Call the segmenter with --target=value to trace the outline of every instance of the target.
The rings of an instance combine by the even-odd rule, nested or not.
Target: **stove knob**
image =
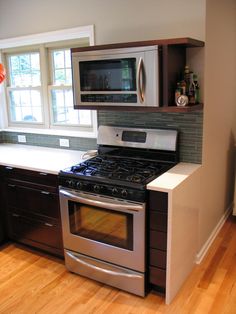
[[[73,180],[66,180],[66,184],[70,187],[73,187],[74,183]]]
[[[114,195],[114,196],[118,194],[118,192],[117,188],[113,188],[112,191],[112,195]]]
[[[128,193],[127,190],[123,189],[121,192],[122,197],[127,197]]]
[[[77,181],[76,186],[78,189],[82,189],[83,187],[83,183],[82,182],[78,182]]]
[[[94,185],[94,188],[93,188],[95,192],[99,192],[100,190],[100,186],[98,185]]]

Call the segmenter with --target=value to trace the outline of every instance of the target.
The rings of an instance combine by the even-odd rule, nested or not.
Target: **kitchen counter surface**
[[[31,170],[36,171],[40,171],[54,174],[58,174],[60,170],[79,163],[83,161],[82,157],[85,151],[81,151],[61,149],[17,144],[10,144],[4,143],[0,145],[0,165],[3,165]],[[186,163],[181,162],[154,180],[147,185],[147,189],[156,191],[169,192],[173,190],[198,169],[202,166],[198,164]]]
[[[178,186],[185,180],[201,167],[201,165],[199,164],[187,163],[181,162],[160,176],[158,177],[147,185],[147,189],[150,190],[156,191],[167,192],[167,193],[173,190]]]
[[[26,145],[16,144],[5,144],[0,144],[0,165],[3,165],[37,171],[45,172],[54,174],[58,174],[59,171],[69,166],[71,166],[81,162],[83,160],[82,157],[85,152],[83,151],[70,150],[44,147]]]

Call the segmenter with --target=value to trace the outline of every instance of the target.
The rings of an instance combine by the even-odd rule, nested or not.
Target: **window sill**
[[[1,131],[10,132],[28,133],[35,134],[42,134],[47,135],[64,136],[75,137],[90,138],[97,138],[97,130],[91,131],[92,132],[84,131],[76,131],[66,130],[46,129],[42,129],[26,128],[12,127],[8,127],[10,128],[1,129]]]

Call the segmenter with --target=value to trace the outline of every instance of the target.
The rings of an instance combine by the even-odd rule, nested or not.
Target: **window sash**
[[[53,49],[67,49],[71,47],[93,45],[94,43],[94,26],[88,26],[45,33],[23,36],[12,39],[0,40],[0,61],[4,63],[8,70],[7,61],[7,55],[26,54],[32,52],[39,52],[40,54],[41,86],[16,87],[10,86],[9,74],[2,92],[4,96],[3,102],[4,106],[0,110],[2,113],[4,118],[0,119],[3,127],[20,127],[46,129],[50,134],[50,129],[54,129],[57,128],[56,132],[63,130],[71,131],[74,135],[73,131],[78,132],[85,130],[89,137],[96,135],[97,125],[96,111],[91,111],[91,126],[79,124],[74,126],[68,125],[53,125],[51,122],[51,108],[49,91],[52,83],[51,81],[49,67],[50,60],[49,55],[49,51]],[[42,106],[43,123],[11,121],[10,116],[10,105],[9,96],[12,91],[21,90],[26,90],[35,90],[40,89],[40,93]]]
[[[14,125],[36,125],[41,126],[45,124],[44,115],[44,109],[42,105],[41,106],[42,100],[42,89],[39,85],[38,87],[7,87],[7,99],[8,107],[7,105],[8,117],[9,125],[13,126]],[[41,101],[40,106],[34,106],[30,104],[29,106],[19,106],[19,109],[21,109],[21,111],[25,108],[31,109],[32,115],[33,117],[33,109],[40,108],[41,114],[41,121],[13,120],[12,117],[12,113],[11,109],[15,106],[11,103],[11,92],[16,92],[18,91],[19,92],[30,91],[28,92],[35,91],[39,92],[39,94]],[[15,109],[17,109],[17,105]]]

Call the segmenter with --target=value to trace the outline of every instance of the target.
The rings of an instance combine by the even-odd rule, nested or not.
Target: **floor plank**
[[[30,249],[14,243],[10,243],[0,246],[0,314],[30,314],[34,313],[47,314],[79,313],[114,314],[194,314],[236,314],[236,217],[229,217],[210,249],[203,262],[195,267],[179,293],[170,305],[165,305],[162,297],[153,291],[144,298],[138,297],[133,295],[74,274],[67,271],[62,260]]]

